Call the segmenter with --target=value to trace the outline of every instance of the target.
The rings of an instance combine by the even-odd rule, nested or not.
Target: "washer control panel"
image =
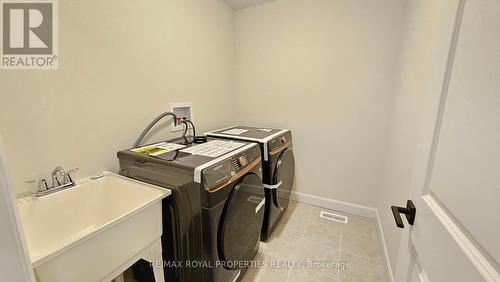
[[[209,189],[219,185],[227,181],[232,177],[245,168],[250,165],[260,157],[260,150],[259,146],[253,146],[253,147],[245,151],[232,156],[225,159],[203,170],[202,175],[203,180],[205,189]]]
[[[237,173],[248,165],[254,162],[260,155],[260,151],[258,147],[259,146],[256,146],[249,150],[238,155],[232,157],[232,161],[234,169],[234,173]]]

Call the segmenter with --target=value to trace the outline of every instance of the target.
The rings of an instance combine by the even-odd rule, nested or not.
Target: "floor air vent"
[[[346,224],[348,223],[348,217],[344,215],[337,214],[330,212],[325,211],[321,211],[320,216],[322,218]]]

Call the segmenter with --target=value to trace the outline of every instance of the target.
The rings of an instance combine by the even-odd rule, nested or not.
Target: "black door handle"
[[[395,206],[391,206],[391,209],[396,222],[397,227],[401,228],[405,228],[401,217],[400,214],[401,213],[405,214],[408,221],[410,225],[413,225],[415,220],[416,210],[415,206],[411,200],[408,200],[407,203],[406,208],[404,207]]]

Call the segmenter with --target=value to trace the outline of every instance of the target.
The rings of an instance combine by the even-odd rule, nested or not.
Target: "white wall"
[[[77,176],[85,176],[104,169],[117,170],[116,151],[130,147],[142,129],[158,114],[169,109],[169,102],[193,101],[195,120],[201,131],[228,125],[232,122],[232,112],[214,109],[232,109],[233,66],[234,62],[233,11],[221,0],[202,0],[100,1],[59,1],[59,45],[60,55],[59,69],[54,71],[0,71],[0,129],[4,136],[14,187],[17,194],[34,190],[33,185],[23,184],[24,180],[45,176],[54,166],[81,167]],[[167,133],[158,133],[165,138]]]
[[[394,272],[398,267],[398,262],[403,260],[398,257],[401,243],[406,245],[402,237],[407,236],[408,228],[403,230],[396,227],[394,219],[390,209],[390,205],[406,205],[411,187],[414,166],[422,118],[423,108],[428,95],[440,95],[452,33],[452,28],[456,9],[457,1],[453,0],[443,1],[422,0],[409,2],[405,19],[403,35],[401,39],[403,43],[397,80],[398,84],[395,90],[394,103],[390,113],[390,125],[388,133],[385,166],[384,181],[379,192],[377,207],[379,211],[392,268]]]
[[[293,133],[296,158],[296,191],[337,200],[375,207],[381,187],[388,130],[388,122],[398,65],[405,1],[397,0],[369,1],[333,0],[279,0],[267,4],[236,11],[236,76],[237,120],[242,123],[290,128]]]

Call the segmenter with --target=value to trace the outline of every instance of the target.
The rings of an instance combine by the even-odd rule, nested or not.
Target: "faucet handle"
[[[79,170],[79,168],[77,167],[73,167],[75,168],[72,168],[66,171],[67,174],[75,172]]]
[[[65,184],[69,183],[74,182],[70,174],[71,173],[78,171],[80,169],[77,167],[70,169],[65,172],[64,178],[64,182]]]
[[[38,187],[38,191],[45,191],[49,189],[49,188],[45,179],[38,179],[36,180],[29,180],[24,182],[27,183],[37,183]]]

